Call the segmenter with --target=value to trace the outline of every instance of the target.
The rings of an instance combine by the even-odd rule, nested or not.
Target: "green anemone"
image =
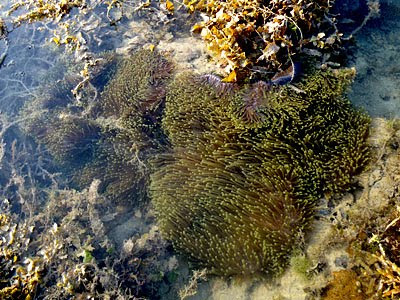
[[[368,147],[365,141],[368,133],[369,118],[361,112],[355,110],[343,94],[355,74],[352,70],[318,71],[304,79],[295,90],[289,87],[276,87],[261,83],[241,87],[235,86],[224,86],[219,82],[190,74],[179,75],[169,87],[167,97],[162,126],[171,143],[170,151],[160,155],[154,161],[155,171],[152,175],[150,188],[161,230],[165,237],[172,241],[174,247],[201,266],[207,267],[211,273],[224,275],[260,273],[277,273],[283,269],[292,251],[310,226],[317,200],[322,196],[344,191],[350,187],[353,178],[368,162]]]
[[[90,84],[85,84],[80,91],[81,98],[78,102],[73,96],[71,90],[79,82],[76,75],[67,73],[63,80],[44,85],[41,90],[46,93],[38,95],[36,100],[25,108],[25,115],[29,116],[26,126],[30,134],[40,143],[44,144],[49,152],[62,167],[64,172],[81,188],[85,188],[95,179],[101,180],[100,189],[104,195],[112,199],[117,203],[130,204],[142,203],[147,197],[147,188],[150,169],[147,161],[165,147],[165,139],[161,125],[161,116],[164,106],[166,87],[173,70],[173,65],[166,58],[155,51],[141,50],[126,59],[122,59],[110,53],[104,53],[92,70]]]

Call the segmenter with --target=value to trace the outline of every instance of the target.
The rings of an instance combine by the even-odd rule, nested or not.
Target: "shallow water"
[[[69,186],[70,182],[63,175],[63,170],[51,161],[46,150],[34,143],[19,126],[18,114],[24,106],[38,96],[37,92],[42,85],[64,79],[64,75],[80,71],[71,67],[57,67],[64,61],[77,61],[76,66],[83,62],[78,57],[86,53],[95,54],[105,51],[115,51],[123,56],[142,47],[157,44],[160,50],[170,51],[180,70],[193,69],[200,73],[211,73],[214,69],[200,40],[190,36],[189,29],[194,20],[186,19],[187,15],[181,11],[183,18],[167,16],[164,11],[155,11],[150,15],[126,11],[126,15],[117,26],[110,26],[106,20],[104,7],[98,7],[94,15],[85,17],[87,28],[83,35],[87,42],[87,51],[66,53],[62,48],[51,42],[53,27],[48,28],[42,23],[22,25],[9,33],[8,44],[2,39],[0,53],[6,54],[0,68],[0,111],[1,115],[0,156],[2,171],[0,175],[1,193],[3,203],[2,210],[20,214],[22,220],[33,219],[28,224],[39,224],[40,220],[35,219],[35,212],[42,218],[46,207],[55,208],[54,219],[58,226],[70,218],[80,224],[79,229],[89,228],[91,236],[96,233],[104,239],[93,239],[94,249],[100,241],[106,245],[112,244],[107,250],[120,252],[127,257],[137,243],[145,245],[136,252],[145,257],[155,253],[155,257],[146,261],[157,273],[158,279],[151,278],[159,291],[149,289],[144,291],[157,298],[166,299],[177,299],[177,292],[189,279],[189,269],[186,262],[176,258],[170,247],[160,236],[155,225],[154,213],[150,207],[127,207],[123,205],[112,207],[104,199],[95,204],[86,199],[101,199],[95,190],[95,184],[80,194]],[[400,117],[400,3],[388,0],[382,3],[381,17],[369,21],[356,35],[356,44],[348,65],[356,67],[357,76],[348,95],[353,104],[364,109],[373,117],[396,118]],[[283,291],[284,299],[305,299],[304,284],[290,274],[282,281],[292,286],[278,286],[283,283],[273,283],[258,279],[238,283],[217,278],[201,285],[197,294],[189,299],[265,299],[265,295],[273,295],[275,289]],[[85,261],[91,254],[92,244],[77,231],[70,232],[78,241],[71,242],[72,247],[81,248],[79,254]],[[40,189],[47,195],[51,189],[66,192],[65,196],[50,198],[42,195]],[[134,268],[124,270],[122,265],[114,271],[116,275],[122,275],[117,271],[134,273]],[[47,224],[40,228],[48,230],[54,225]],[[7,179],[12,175],[16,178],[12,183]],[[134,258],[125,264],[134,265]],[[30,247],[25,254],[35,252]],[[26,164],[32,164],[32,168],[25,168]],[[158,259],[158,265],[150,265]],[[7,21],[4,11],[1,16]],[[72,216],[71,212],[76,212],[76,216]],[[16,169],[11,167],[14,162]]]
[[[356,48],[352,64],[357,69],[357,76],[352,88],[350,95],[350,99],[354,104],[363,108],[373,117],[395,118],[400,116],[400,91],[398,87],[400,80],[400,53],[399,49],[400,41],[400,6],[398,2],[394,1],[388,1],[381,4],[381,17],[370,21],[356,36]]]

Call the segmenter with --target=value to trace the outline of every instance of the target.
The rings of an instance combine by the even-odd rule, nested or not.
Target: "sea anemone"
[[[268,93],[271,89],[271,85],[264,81],[258,81],[250,86],[245,92],[242,97],[243,101],[243,105],[242,105],[240,114],[244,122],[251,124],[252,123],[256,123],[263,122],[265,117],[262,111],[268,104]]]
[[[368,161],[368,148],[366,142],[369,118],[353,108],[343,94],[355,73],[351,70],[336,71],[318,71],[304,79],[298,86],[305,93],[297,93],[288,87],[271,87],[266,83],[260,82],[242,87],[236,92],[222,94],[215,86],[216,81],[209,77],[200,84],[195,75],[186,74],[177,77],[169,87],[162,124],[171,144],[171,151],[159,155],[155,160],[150,189],[162,233],[172,242],[174,247],[202,267],[207,267],[211,273],[224,275],[260,273],[274,274],[282,270],[300,238],[310,226],[315,205],[319,197],[346,190],[351,184],[352,176],[358,173]]]
[[[195,78],[196,82],[197,80],[199,84],[207,84],[213,86],[218,96],[226,96],[238,90],[238,86],[236,83],[228,82],[223,82],[221,78],[219,76],[212,74],[205,74]]]
[[[79,104],[71,97],[70,90],[75,77],[69,73],[65,75],[65,79],[44,86],[42,90],[48,90],[42,98],[38,96],[34,103],[27,107],[23,113],[35,116],[27,120],[27,131],[39,142],[44,144],[50,152],[63,167],[66,174],[82,189],[89,185],[95,179],[101,180],[100,191],[118,203],[138,203],[147,197],[147,184],[150,170],[148,160],[165,147],[165,137],[161,127],[161,116],[165,103],[166,87],[173,70],[173,64],[167,59],[156,51],[142,50],[123,60],[108,53],[103,54],[103,59],[98,58],[98,65],[94,66],[90,85],[84,85],[80,91],[83,96]],[[93,91],[94,87],[96,91],[96,101],[89,101],[89,96]],[[37,102],[42,110],[38,114]]]
[[[96,145],[100,138],[100,127],[93,121],[68,115],[65,115],[51,120],[46,126],[46,130],[41,138],[48,148],[53,157],[60,163],[65,164],[82,164],[86,161],[92,159]]]

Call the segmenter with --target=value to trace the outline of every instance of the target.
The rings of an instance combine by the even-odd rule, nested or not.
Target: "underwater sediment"
[[[155,162],[154,172],[151,176],[150,192],[157,212],[160,227],[166,238],[172,241],[175,248],[203,267],[207,267],[211,273],[222,275],[261,273],[275,274],[283,269],[291,252],[299,243],[312,222],[316,202],[321,197],[344,191],[350,187],[353,175],[358,174],[368,161],[368,148],[366,141],[368,133],[369,117],[363,113],[354,109],[343,95],[354,76],[354,69],[328,71],[316,71],[298,84],[296,91],[288,87],[275,87],[263,82],[241,86],[221,82],[217,78],[207,75],[199,76],[188,73],[178,76],[168,88],[162,126],[171,144],[171,151],[159,155]]]

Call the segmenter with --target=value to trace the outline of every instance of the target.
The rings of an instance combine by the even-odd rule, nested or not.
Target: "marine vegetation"
[[[224,79],[228,81],[242,80],[250,74],[260,73],[266,78],[280,69],[285,69],[290,66],[291,56],[298,54],[305,48],[310,48],[322,50],[327,53],[339,50],[342,36],[335,26],[336,20],[328,14],[333,5],[333,1],[326,0],[288,1],[279,0],[271,1],[247,0],[210,1],[186,0],[184,2],[190,12],[200,11],[206,15],[203,21],[193,26],[192,31],[200,34],[217,61],[229,76]]]
[[[352,260],[355,266],[354,268],[358,273],[357,278],[359,282],[359,290],[366,295],[368,299],[397,299],[400,293],[400,258],[399,254],[400,242],[399,230],[400,224],[400,208],[396,203],[392,203],[385,211],[385,215],[378,216],[374,216],[369,223],[359,229],[359,233],[357,237],[350,241],[349,250]]]
[[[83,16],[89,13],[93,13],[98,6],[102,6],[107,8],[107,17],[110,22],[115,24],[118,20],[112,20],[110,16],[110,11],[121,6],[124,1],[122,0],[102,1],[68,0],[43,0],[39,1],[31,0],[24,0],[20,1],[12,0],[11,4],[7,13],[8,16],[13,15],[12,23],[13,29],[24,23],[33,23],[39,21],[52,22],[60,25],[60,28],[56,28],[52,41],[58,45],[62,44],[71,47],[71,49],[78,49],[86,43],[81,34],[75,32],[76,26],[75,21],[83,21]],[[73,10],[77,10],[77,14],[72,13]]]
[[[167,239],[171,240],[175,249],[185,254],[201,267],[206,267],[210,273],[224,275],[261,273],[278,274],[288,262],[291,252],[297,246],[312,222],[316,201],[321,197],[343,192],[351,186],[353,177],[368,163],[368,147],[366,143],[368,132],[369,119],[365,114],[354,109],[343,94],[355,74],[353,69],[339,70],[316,71],[301,81],[295,90],[287,86],[278,87],[262,82],[242,86],[232,83],[221,82],[216,76],[185,74],[177,77],[169,86],[162,126],[168,136],[171,146],[170,151],[159,155],[154,162],[154,172],[151,176],[150,190],[162,232]]]
[[[13,214],[7,201],[0,203],[2,211],[0,215],[0,233],[2,237],[0,244],[0,299],[34,299],[38,298],[63,299],[78,299],[90,297],[94,299],[137,299],[142,296],[157,297],[156,287],[162,284],[163,278],[171,273],[172,268],[168,263],[169,257],[166,257],[166,243],[155,228],[151,229],[149,233],[129,239],[122,249],[115,250],[116,246],[112,238],[107,235],[109,229],[102,218],[106,211],[110,212],[111,202],[97,193],[99,181],[94,181],[89,188],[82,191],[49,189],[46,199],[46,206],[34,211],[34,215],[26,218]]]
[[[19,32],[26,30],[31,30],[42,33],[39,38],[35,36],[35,42],[49,46],[59,46],[59,50],[65,50],[65,53],[74,54],[72,58],[81,68],[77,72],[79,80],[74,88],[74,94],[79,98],[82,85],[91,80],[93,68],[97,65],[95,58],[99,52],[112,49],[116,46],[111,42],[116,35],[114,27],[122,18],[129,19],[134,12],[134,6],[130,3],[125,4],[123,0],[39,0],[9,0],[2,4],[3,17],[0,21],[0,39],[5,39],[6,43],[10,42],[10,50],[6,49],[0,58],[0,66],[6,57],[8,62],[10,52],[14,47],[14,41],[7,39],[14,31]]]
[[[36,292],[37,287],[42,277],[41,274],[41,268],[37,266],[36,260],[31,259],[27,259],[23,262],[24,266],[21,267],[20,254],[29,242],[28,235],[32,229],[25,225],[17,226],[13,221],[10,215],[2,213],[0,216],[0,232],[2,236],[2,240],[0,244],[0,277],[1,281],[0,286],[0,295],[1,299],[32,299]],[[4,208],[4,204],[2,202],[2,208]]]
[[[396,118],[389,120],[382,118],[374,118],[370,126],[370,133],[367,141],[370,148],[371,162],[365,172],[358,177],[357,188],[346,195],[339,206],[335,206],[329,218],[332,223],[331,230],[319,243],[321,245],[314,257],[322,257],[327,253],[332,254],[332,248],[339,262],[334,268],[340,267],[339,271],[329,274],[327,286],[322,290],[322,298],[327,300],[348,298],[351,292],[355,299],[399,299],[400,291],[400,230],[400,210],[399,206],[400,164],[400,121]],[[346,282],[348,287],[343,287]]]
[[[341,299],[358,300],[362,300],[366,299],[365,295],[360,291],[358,283],[358,277],[357,273],[351,270],[341,270],[339,271],[333,272],[333,279],[330,281],[326,295],[322,298],[325,300],[337,300]]]
[[[85,184],[90,183],[93,177],[101,179],[103,192],[122,201],[136,198],[143,199],[147,195],[146,184],[150,170],[148,166],[147,160],[163,149],[165,141],[161,127],[161,114],[164,104],[167,83],[172,73],[173,65],[166,59],[158,53],[147,50],[142,50],[134,54],[131,58],[124,61],[101,95],[100,100],[93,108],[91,114],[102,126],[102,140],[99,146],[99,151],[95,153],[95,159],[84,168],[76,180]]]
[[[113,55],[104,54],[99,60],[90,80],[84,84],[80,100],[73,97],[71,90],[77,81],[73,66],[60,64],[44,79],[45,84],[36,91],[36,96],[23,110],[19,116],[13,118],[0,113],[0,299],[83,299],[89,297],[95,299],[157,299],[178,276],[176,271],[177,260],[169,254],[169,243],[163,239],[154,221],[154,215],[136,204],[146,197],[146,181],[148,177],[147,157],[163,148],[162,136],[158,139],[157,130],[161,130],[158,112],[164,104],[165,92],[163,88],[169,78],[172,65],[158,53],[143,50],[123,62]],[[137,226],[126,226],[127,219],[136,221]],[[62,79],[53,77],[53,71],[59,75]]]
[[[81,189],[86,187],[95,179],[101,180],[100,191],[119,203],[130,202],[139,202],[147,196],[146,184],[150,170],[147,165],[147,160],[164,147],[163,134],[161,127],[161,115],[165,98],[165,86],[172,72],[173,66],[169,61],[158,53],[142,49],[123,62],[105,53],[105,62],[92,75],[92,79],[82,89],[81,97],[78,102],[72,95],[71,88],[76,80],[67,75],[64,84],[47,85],[47,93],[39,94],[36,100],[26,107],[22,115],[30,117],[26,123],[27,132],[32,135],[39,143],[44,144],[52,156]],[[117,63],[116,71],[112,66]],[[38,107],[42,109],[38,113]]]

